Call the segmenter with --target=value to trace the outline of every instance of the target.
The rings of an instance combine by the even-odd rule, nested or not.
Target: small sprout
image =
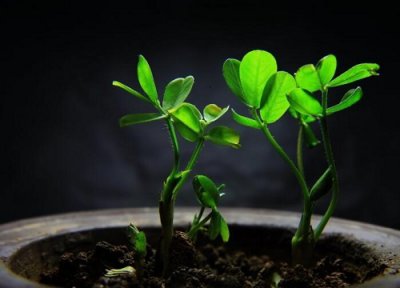
[[[271,277],[271,288],[278,288],[279,286],[279,284],[282,279],[279,273],[275,272],[274,272]]]
[[[126,267],[118,269],[106,269],[106,273],[105,276],[108,277],[116,277],[124,275],[131,274],[133,278],[136,278],[136,269],[131,266],[126,266]]]
[[[139,230],[135,225],[131,224],[128,227],[128,234],[130,242],[133,247],[134,250],[140,259],[146,257],[147,251],[147,241],[146,236],[144,232]]]

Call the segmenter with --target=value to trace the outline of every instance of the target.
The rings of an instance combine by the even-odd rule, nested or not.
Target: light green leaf
[[[288,109],[290,105],[287,99],[287,94],[296,87],[296,82],[292,75],[288,73],[283,71],[279,71],[271,76],[268,81],[264,89],[260,112],[262,118],[267,124],[273,123],[280,119]]]
[[[337,104],[327,109],[327,115],[330,115],[348,108],[352,106],[361,100],[363,93],[361,87],[357,87],[356,89],[352,89],[347,92],[346,93],[343,97],[341,101]]]
[[[230,237],[230,234],[228,225],[225,219],[220,214],[220,234],[223,241],[224,242],[228,242]]]
[[[258,124],[256,120],[253,119],[239,114],[232,109],[232,116],[235,121],[239,124],[244,126],[256,129],[261,129],[260,125]]]
[[[305,114],[313,116],[321,116],[323,111],[323,109],[321,105],[318,100],[314,98],[312,94],[308,91],[300,88],[297,88],[293,90],[288,94],[288,100],[292,108],[293,108],[298,112],[302,114]]]
[[[166,118],[167,117],[166,115],[162,115],[158,113],[144,113],[140,114],[129,114],[125,115],[120,118],[119,123],[120,127],[125,127],[131,125],[155,121]]]
[[[112,85],[120,88],[129,93],[133,95],[141,100],[148,102],[150,102],[148,98],[147,98],[143,95],[137,91],[122,83],[118,81],[114,81],[113,80]]]
[[[363,63],[354,66],[334,79],[330,82],[329,82],[327,86],[329,87],[333,87],[340,86],[354,82],[371,76],[375,76],[379,75],[377,71],[378,71],[380,67],[378,64],[374,63]]]
[[[223,76],[228,86],[235,95],[239,97],[244,102],[244,98],[241,84],[240,80],[239,69],[240,65],[240,61],[236,59],[229,58],[224,62],[223,67]]]
[[[190,93],[194,83],[194,79],[192,76],[188,76],[185,78],[179,78],[175,79],[168,84],[165,89],[163,101],[162,107],[166,110],[176,107],[182,103],[183,103]]]
[[[175,126],[184,139],[189,141],[194,142],[199,138],[202,133],[202,127],[200,122],[201,114],[195,106],[191,104],[187,103],[183,103],[178,107],[169,111],[174,121]]]
[[[210,141],[214,143],[215,144],[229,146],[233,148],[239,148],[240,146],[239,141],[240,143],[240,135],[234,130],[228,127],[222,126],[219,126],[212,128],[209,132],[205,137],[205,139]]]
[[[208,177],[204,175],[196,175],[193,180],[192,185],[193,183],[193,188],[199,201],[202,206],[207,207],[212,209],[216,209],[217,206],[219,201],[220,195],[217,187],[215,183]]]
[[[310,197],[311,201],[316,201],[318,200],[329,192],[332,186],[332,169],[330,165],[328,168],[315,183],[311,189],[310,192]]]
[[[314,65],[312,64],[308,64],[299,68],[297,72],[295,73],[295,77],[297,84],[300,88],[302,88],[311,92],[313,92],[317,91],[321,89],[321,84],[318,73]]]
[[[158,101],[158,95],[156,87],[151,69],[148,62],[147,61],[142,55],[139,55],[139,59],[137,69],[137,71],[139,83],[143,90],[148,96],[152,103],[156,104]]]
[[[239,71],[240,79],[244,95],[244,101],[248,106],[253,107],[259,108],[263,92],[266,84],[271,75],[277,71],[277,64],[275,59],[273,55],[266,51],[260,50],[253,50],[255,51],[248,52],[243,58],[240,64]]]
[[[324,86],[329,83],[332,79],[334,77],[337,65],[337,61],[335,55],[331,54],[330,54],[320,59],[317,65],[317,69],[322,86]]]
[[[208,124],[214,122],[224,115],[228,110],[229,108],[229,106],[222,108],[218,106],[215,104],[210,104],[205,107],[203,112],[204,118]]]

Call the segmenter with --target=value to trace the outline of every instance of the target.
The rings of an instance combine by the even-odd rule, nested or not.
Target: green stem
[[[206,217],[195,225],[191,227],[188,233],[187,234],[189,238],[193,240],[194,237],[199,229],[205,225],[211,218],[212,214],[212,212],[211,211]]]
[[[304,129],[300,122],[298,135],[297,142],[297,154],[296,152],[297,158],[297,166],[299,170],[299,171],[303,176],[304,179],[305,177],[304,172],[303,155],[303,151],[304,133]]]
[[[334,157],[327,121],[327,110],[328,102],[327,98],[328,94],[327,88],[322,91],[322,97],[323,115],[320,120],[322,136],[326,158],[328,164],[332,169],[332,180],[333,184],[332,191],[332,197],[328,207],[320,222],[315,230],[314,235],[315,239],[318,240],[332,215],[336,207],[339,194],[339,184],[337,170],[334,159]]]

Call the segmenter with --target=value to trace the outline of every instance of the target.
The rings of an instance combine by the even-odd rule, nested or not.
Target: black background
[[[144,54],[151,64],[160,95],[168,81],[181,76],[194,75],[196,83],[189,100],[202,108],[206,103],[227,104],[244,113],[243,107],[227,88],[221,74],[222,62],[229,57],[240,58],[251,49],[266,49],[276,56],[279,69],[294,72],[301,65],[316,62],[326,54],[333,53],[338,57],[338,72],[360,62],[378,62],[381,66],[381,76],[360,82],[366,94],[360,104],[330,119],[334,148],[339,169],[342,193],[335,216],[375,223],[400,229],[400,211],[399,171],[398,90],[399,50],[397,44],[399,11],[385,4],[362,4],[316,1],[299,1],[295,4],[289,2],[251,1],[113,1],[91,4],[80,1],[3,1],[1,5],[0,76],[2,113],[0,222],[58,212],[117,207],[156,206],[163,179],[170,169],[172,157],[165,127],[160,122],[122,129],[118,127],[118,118],[128,112],[153,112],[150,107],[111,85],[112,80],[118,80],[137,88],[136,71],[137,54]],[[238,150],[207,144],[195,172],[212,176],[216,182],[227,183],[227,194],[222,204],[228,206],[260,207],[298,211],[301,207],[301,196],[293,175],[259,132],[236,126],[228,116],[223,122],[236,127],[242,134],[242,149]],[[293,156],[296,137],[296,125],[290,117],[285,117],[271,128],[276,137]],[[308,178],[313,180],[322,172],[325,165],[320,147],[306,154]],[[178,205],[196,205],[188,184],[179,196]],[[332,103],[339,100],[344,90],[336,89],[330,97]],[[188,156],[193,146],[184,143],[184,156]],[[316,210],[321,213],[326,204],[323,200]]]

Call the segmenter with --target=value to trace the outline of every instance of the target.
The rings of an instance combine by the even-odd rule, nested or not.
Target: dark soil
[[[171,253],[171,272],[169,277],[165,280],[160,277],[157,256],[154,249],[149,246],[147,256],[144,263],[139,267],[133,251],[125,245],[113,245],[107,242],[99,242],[93,247],[84,250],[74,249],[64,252],[60,257],[58,266],[43,272],[41,282],[48,284],[65,287],[91,287],[98,288],[113,287],[117,288],[134,287],[172,287],[176,288],[185,287],[245,288],[278,287],[287,288],[291,287],[302,288],[314,287],[335,288],[346,287],[362,282],[381,273],[384,268],[371,251],[359,243],[340,236],[330,236],[319,241],[313,265],[309,269],[299,265],[294,266],[290,265],[288,251],[290,252],[288,234],[276,241],[277,248],[252,245],[239,249],[233,245],[225,246],[220,243],[211,243],[205,239],[201,239],[194,245],[186,238],[184,233],[177,232],[173,241]],[[138,272],[115,277],[104,277],[106,269],[121,268],[126,266],[135,267]],[[277,287],[273,285],[277,278],[281,278]],[[287,251],[278,257],[282,251]]]

